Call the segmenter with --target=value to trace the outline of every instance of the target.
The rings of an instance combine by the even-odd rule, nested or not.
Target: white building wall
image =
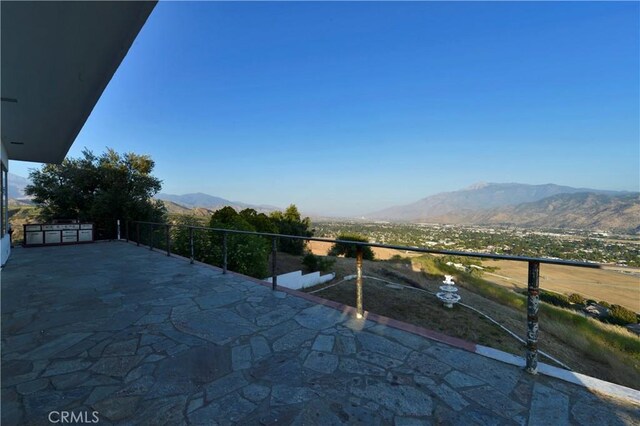
[[[1,266],[5,264],[9,257],[11,248],[9,235],[10,234],[6,233],[0,237],[0,250]],[[8,170],[8,158],[6,149],[4,143],[0,141],[1,146],[0,159],[3,166]],[[1,194],[3,198],[5,194]]]

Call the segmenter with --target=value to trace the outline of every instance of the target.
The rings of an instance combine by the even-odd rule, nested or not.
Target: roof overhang
[[[116,71],[157,2],[153,1],[123,1],[101,2],[96,1],[64,2],[3,2],[1,4],[1,138],[9,159],[49,163],[58,163],[63,160],[108,83]]]

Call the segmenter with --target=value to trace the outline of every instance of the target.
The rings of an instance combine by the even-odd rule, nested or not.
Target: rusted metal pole
[[[363,300],[362,277],[363,255],[363,251],[362,246],[358,245],[356,248],[356,300],[357,318],[362,318],[364,313],[363,306]]]
[[[277,285],[277,242],[276,237],[273,237],[272,240],[272,289],[276,291]]]
[[[189,231],[190,249],[190,263],[193,264],[194,262],[194,244],[193,231],[194,231],[192,227],[189,227]]]
[[[537,374],[538,364],[538,339],[539,325],[538,321],[539,307],[539,273],[540,263],[536,261],[528,261],[528,288],[527,311],[527,333],[526,356],[526,372],[533,374]]]
[[[137,246],[140,246],[140,224],[138,223],[136,223],[136,240]]]
[[[223,265],[222,263],[223,269],[223,274],[227,274],[227,260],[228,250],[227,233],[223,231]]]
[[[171,256],[170,243],[171,243],[170,238],[170,226],[168,223],[165,227],[166,239],[166,246],[167,256]]]

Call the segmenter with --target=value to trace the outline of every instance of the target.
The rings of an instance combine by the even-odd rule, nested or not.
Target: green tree
[[[302,219],[300,213],[295,205],[291,204],[284,212],[276,211],[271,213],[270,218],[277,227],[278,233],[282,234],[307,237],[311,237],[313,233],[310,229],[311,222],[308,217]],[[306,242],[300,239],[279,238],[279,250],[288,253],[295,255],[303,255]]]
[[[152,175],[155,163],[149,156],[130,153],[120,154],[109,148],[102,156],[97,156],[85,148],[80,158],[67,158],[60,164],[48,164],[30,172],[31,184],[25,188],[25,193],[34,197],[34,202],[40,206],[40,219],[46,221],[54,219],[74,219],[95,222],[98,238],[113,238],[116,233],[116,220],[165,221],[166,211],[162,202],[151,199],[161,188],[161,181]]]
[[[540,290],[539,296],[541,301],[557,306],[566,308],[570,308],[571,304],[568,297],[566,295]]]
[[[329,251],[329,256],[338,256],[343,255],[346,257],[355,258],[356,256],[357,246],[353,244],[343,243],[334,243],[334,244]],[[337,236],[337,240],[361,242],[368,242],[367,238],[361,235],[353,233],[343,233]],[[374,260],[374,254],[371,247],[365,246],[363,248],[363,259],[368,260]]]
[[[200,219],[194,216],[186,215],[179,215],[171,221],[174,226],[171,229],[171,241],[172,251],[180,255],[187,257],[191,257],[190,236],[190,232],[187,226],[191,226],[202,227],[203,225]],[[194,229],[193,231],[194,251],[194,259],[201,261],[205,261],[210,260],[211,254],[211,240],[207,231]]]
[[[278,233],[278,227],[267,215],[263,213],[258,213],[255,209],[247,208],[239,212],[239,213],[246,221],[254,227],[257,232],[270,233]]]
[[[264,278],[268,273],[269,242],[262,236],[227,233],[227,266],[229,270],[258,278]],[[247,231],[257,231],[243,216],[227,205],[213,214],[208,225],[213,228]],[[210,231],[210,239],[211,243],[210,256],[206,262],[222,267],[223,257],[223,235],[219,232]]]

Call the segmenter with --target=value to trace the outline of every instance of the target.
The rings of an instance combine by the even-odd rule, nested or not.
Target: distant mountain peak
[[[473,184],[464,189],[467,190],[475,190],[482,189],[491,185],[493,185],[491,183],[487,183],[487,182],[482,181]]]

